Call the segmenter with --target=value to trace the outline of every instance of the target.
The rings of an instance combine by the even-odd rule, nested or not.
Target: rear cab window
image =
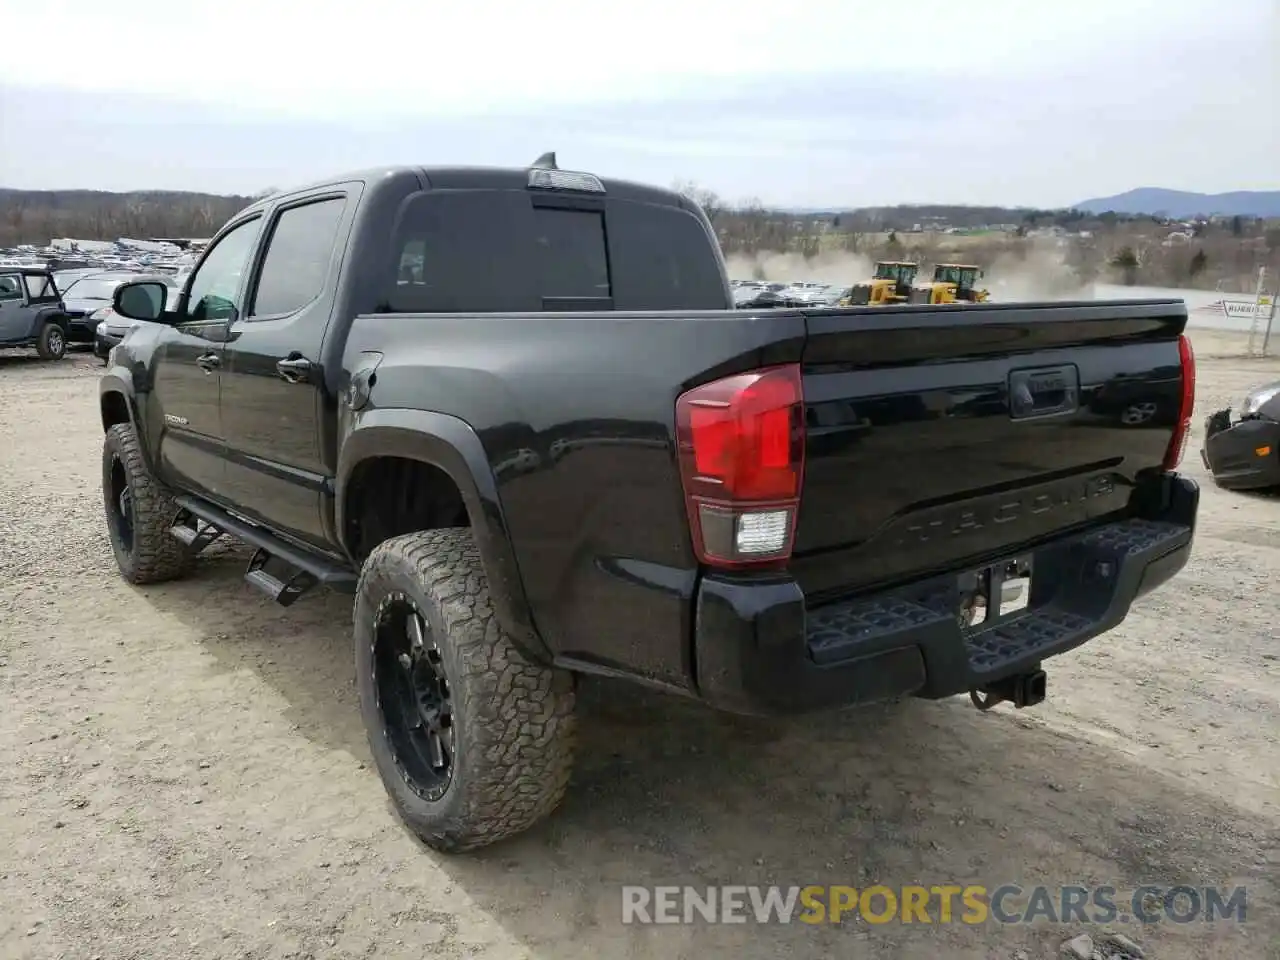
[[[383,307],[390,312],[526,312],[582,310],[715,310],[730,307],[716,243],[699,218],[680,206],[577,195],[544,195],[530,190],[432,190],[411,198],[401,212]]]
[[[533,217],[538,269],[541,275],[543,298],[551,300],[612,300],[605,232],[604,213],[600,211],[534,206]]]

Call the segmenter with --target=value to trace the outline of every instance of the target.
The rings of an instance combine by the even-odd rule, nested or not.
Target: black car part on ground
[[[1280,486],[1280,381],[1258,387],[1246,396],[1240,418],[1232,423],[1231,408],[1220,410],[1207,417],[1205,423],[1205,442],[1201,452],[1202,461],[1211,472],[1217,485],[1227,489],[1260,489]]]

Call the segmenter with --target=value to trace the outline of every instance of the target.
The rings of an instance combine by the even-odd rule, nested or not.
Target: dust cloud
[[[1084,283],[1056,249],[1033,248],[1024,255],[1002,254],[995,257],[986,268],[985,286],[989,289],[993,301],[1089,300],[1094,298],[1092,284]]]

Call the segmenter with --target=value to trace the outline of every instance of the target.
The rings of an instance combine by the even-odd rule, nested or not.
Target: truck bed
[[[1185,306],[1179,301],[1085,302],[828,310],[806,313],[808,336],[802,357],[806,411],[806,471],[792,571],[812,600],[980,561],[1044,537],[1124,513],[1139,473],[1160,469],[1178,414],[1181,379],[1177,338],[1185,326]],[[1035,409],[1015,410],[1017,390],[1038,387],[1046,389]]]

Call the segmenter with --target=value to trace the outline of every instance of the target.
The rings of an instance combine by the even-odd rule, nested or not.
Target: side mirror
[[[144,321],[158,321],[163,315],[169,289],[165,283],[150,281],[125,283],[116,289],[113,298],[113,308],[116,313],[128,319]]]

